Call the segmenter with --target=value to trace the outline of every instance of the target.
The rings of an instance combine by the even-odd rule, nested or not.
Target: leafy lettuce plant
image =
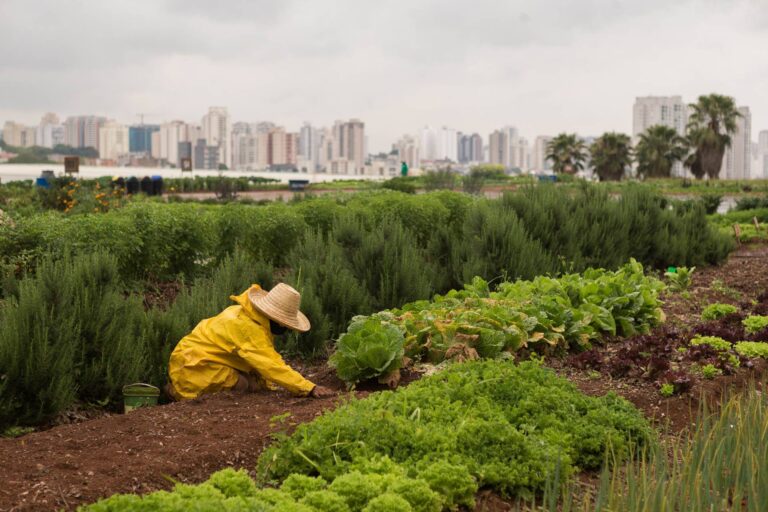
[[[702,312],[701,317],[704,320],[716,320],[738,311],[737,307],[729,304],[716,303],[706,306]]]
[[[734,346],[735,351],[739,354],[745,357],[752,358],[760,357],[764,358],[768,358],[768,343],[760,342],[741,341],[736,343]]]
[[[402,329],[375,315],[370,317],[355,317],[346,333],[339,338],[335,352],[329,360],[329,364],[336,369],[339,378],[350,383],[356,383],[364,380],[393,372],[401,367],[404,353],[404,334]]]
[[[742,322],[748,333],[754,334],[768,327],[768,316],[752,315],[743,320]]]

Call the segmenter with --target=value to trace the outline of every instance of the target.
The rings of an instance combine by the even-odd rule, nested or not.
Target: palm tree
[[[626,170],[632,163],[632,151],[630,138],[628,135],[614,132],[609,132],[604,134],[595,141],[590,148],[591,162],[594,168],[594,172],[598,175],[601,181],[612,180],[621,180]]]
[[[578,137],[575,133],[571,134],[561,133],[552,139],[547,145],[547,150],[546,159],[552,160],[553,166],[553,170],[557,173],[565,173],[574,174],[578,171],[583,169],[587,157],[585,144]]]
[[[736,107],[735,101],[732,97],[715,94],[711,94],[707,96],[700,96],[695,104],[690,105],[692,112],[689,117],[688,130],[689,142],[695,153],[687,159],[686,164],[698,179],[706,174],[711,179],[717,178],[721,169],[723,157],[726,149],[731,144],[731,136],[736,130],[736,121],[741,116]]]
[[[685,139],[679,135],[674,128],[662,125],[656,125],[650,127],[642,134],[635,150],[638,165],[637,170],[638,174],[648,178],[656,178],[669,177],[674,163],[685,158],[688,151]]]

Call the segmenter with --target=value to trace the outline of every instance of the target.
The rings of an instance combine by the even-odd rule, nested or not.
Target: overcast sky
[[[365,121],[371,151],[384,150],[403,133],[413,133],[426,124],[488,135],[495,128],[514,124],[525,137],[569,131],[591,136],[612,130],[630,132],[635,96],[681,94],[687,102],[712,91],[727,94],[751,108],[753,137],[768,126],[768,0],[385,0],[214,0],[0,0],[0,124],[8,119],[36,124],[43,113],[51,110],[62,116],[91,113],[109,116],[126,123],[138,122],[137,113],[146,113],[145,123],[177,119],[198,122],[210,105],[227,106],[234,121],[273,121],[296,131],[304,120],[324,126],[338,119],[356,117]]]

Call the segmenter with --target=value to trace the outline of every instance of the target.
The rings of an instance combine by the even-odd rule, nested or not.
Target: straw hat
[[[248,292],[248,296],[254,308],[265,315],[272,320],[288,328],[301,332],[307,332],[310,328],[310,322],[306,316],[299,310],[301,299],[300,293],[292,287],[283,283],[279,283],[268,292],[260,289],[256,290],[252,289]]]

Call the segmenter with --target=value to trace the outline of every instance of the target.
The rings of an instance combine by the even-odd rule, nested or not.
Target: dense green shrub
[[[452,489],[455,493],[467,488],[450,479],[460,477],[462,468],[477,479],[480,486],[489,486],[503,493],[514,494],[540,490],[556,470],[567,476],[577,467],[586,469],[599,467],[609,446],[620,460],[628,454],[633,441],[643,442],[651,434],[647,422],[627,401],[612,395],[601,398],[588,397],[578,392],[572,384],[534,363],[516,364],[496,361],[474,362],[451,365],[444,371],[392,392],[382,392],[348,404],[298,427],[296,433],[267,449],[259,460],[261,476],[271,480],[282,480],[292,473],[319,475],[326,479],[340,478],[362,461],[368,461],[385,455],[426,480],[433,489]]]
[[[19,283],[18,297],[12,297],[0,311],[0,426],[38,423],[70,405],[77,399],[92,402],[118,399],[123,385],[146,378],[147,362],[150,356],[147,345],[141,334],[142,304],[136,297],[124,297],[115,257],[100,253],[75,258],[68,256],[58,260],[43,259],[35,276],[24,279]]]

